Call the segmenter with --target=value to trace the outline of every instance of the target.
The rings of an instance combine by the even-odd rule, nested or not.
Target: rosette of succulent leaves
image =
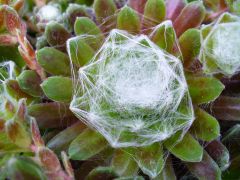
[[[0,175],[1,179],[138,179],[206,179],[210,180],[223,179],[239,179],[240,158],[238,141],[240,133],[239,121],[240,89],[239,69],[240,65],[240,0],[209,0],[197,1],[175,0],[89,0],[55,0],[51,1],[39,0],[32,1],[14,0],[1,0],[0,5],[0,56],[1,60],[0,79]]]

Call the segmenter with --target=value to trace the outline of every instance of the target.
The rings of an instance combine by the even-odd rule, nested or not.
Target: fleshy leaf
[[[138,170],[138,166],[136,162],[134,160],[128,153],[123,150],[119,149],[116,149],[112,160],[111,165],[116,173],[120,176],[134,176],[136,175]]]
[[[224,171],[229,167],[230,163],[230,155],[228,149],[218,140],[214,140],[207,145],[205,149],[208,153],[215,161],[218,165],[221,170]]]
[[[126,6],[122,8],[118,15],[117,20],[117,28],[128,31],[130,33],[136,34],[140,32],[140,21],[139,17],[135,11],[129,7]]]
[[[71,3],[73,4],[69,4],[67,9],[66,12],[67,18],[71,27],[73,27],[75,22],[78,17],[89,17],[89,13],[88,15],[86,6],[77,4],[75,3]]]
[[[6,46],[0,46],[1,57],[0,58],[0,62],[7,60],[11,60],[10,59],[14,61],[19,67],[23,67],[25,64],[25,63],[18,50],[17,46],[8,46],[6,49]]]
[[[110,18],[109,17],[114,15],[117,9],[115,3],[114,4],[113,0],[95,0],[93,5],[93,9],[94,8],[97,20],[99,23],[103,23],[106,18]]]
[[[5,123],[6,131],[6,132],[9,138],[13,143],[22,148],[29,148],[31,143],[31,137],[29,133],[22,123],[16,120],[9,120]]]
[[[205,180],[221,180],[221,171],[218,166],[213,159],[209,156],[207,152],[204,151],[203,156],[203,158],[201,162],[191,163],[186,163],[187,166],[191,173],[195,175],[197,178]]]
[[[161,172],[164,166],[164,153],[162,147],[162,145],[158,143],[154,143],[154,144],[148,146],[140,147],[127,148],[126,151],[134,158],[138,165],[144,173],[148,175],[149,177],[154,178]]]
[[[165,163],[165,165],[161,173],[155,178],[153,179],[156,180],[176,180],[176,176],[174,171],[173,166],[171,159],[171,157],[168,157]]]
[[[54,102],[50,102],[52,103],[46,103],[36,104],[28,106],[28,114],[36,119],[40,128],[54,128],[65,127],[71,124],[76,121],[76,119],[72,112],[69,110],[68,105],[60,103]]]
[[[72,82],[70,78],[59,76],[54,76],[50,77],[44,81],[43,82],[41,85],[42,88],[46,96],[50,99],[55,101],[64,102],[70,102],[72,97],[72,90],[73,92],[72,86]]]
[[[51,149],[52,149],[55,153],[60,154],[62,150],[63,151],[67,150],[67,149],[71,142],[72,141],[85,129],[85,126],[80,122],[78,122],[76,123],[62,131],[55,136],[48,142],[47,146]]]
[[[208,103],[214,100],[220,95],[224,88],[224,85],[217,79],[213,77],[205,77],[197,76],[187,75],[187,80],[189,88],[189,90],[193,103],[199,104]]]
[[[56,155],[49,149],[45,147],[41,147],[41,149],[40,147],[37,153],[37,157],[40,163],[44,169],[51,172],[51,171],[54,172],[61,170],[61,165]]]
[[[186,1],[184,0],[166,0],[166,9],[167,15],[166,13],[166,18],[171,20],[174,21],[178,16],[181,12],[184,7],[185,7],[186,3]]]
[[[128,5],[136,11],[141,14],[143,14],[145,5],[147,1],[148,0],[136,0],[138,1],[134,0],[128,0]]]
[[[47,178],[45,175],[45,174],[41,168],[33,161],[29,158],[25,157],[14,157],[10,159],[7,164],[7,168],[5,170],[8,178],[13,179],[24,179],[41,180],[47,180]]]
[[[199,55],[201,44],[200,35],[200,31],[196,29],[190,29],[186,31],[180,36],[179,41],[180,46],[181,50],[183,56],[184,64],[185,67],[189,67],[197,57]]]
[[[95,180],[99,179],[99,180],[103,178],[103,179],[108,180],[114,179],[118,177],[118,176],[111,167],[98,167],[94,169],[88,174],[88,177],[87,175],[86,180]]]
[[[53,75],[64,75],[68,76],[71,74],[70,65],[70,61],[67,55],[67,54],[64,53],[54,48],[49,47],[45,47],[37,51],[36,55],[38,63],[43,67],[45,71]]]
[[[88,38],[86,39],[89,44],[93,49],[98,50],[104,39],[104,35],[102,33],[100,29],[92,20],[87,17],[78,17],[75,22],[74,27],[74,31],[76,35],[84,35],[88,34],[89,35],[93,35],[94,37],[88,39]],[[89,42],[90,41],[92,42]]]
[[[26,71],[22,71],[22,72],[17,78],[18,83],[21,90],[30,95],[34,97],[39,97],[43,94],[42,90],[40,86],[41,81],[41,77],[35,72],[37,71],[29,70],[24,70]]]
[[[5,152],[11,153],[11,152],[15,153],[19,152],[19,153],[21,152],[25,152],[29,150],[25,149],[24,149],[18,146],[9,140],[9,139],[6,133],[4,132],[0,132],[0,153],[7,153]]]
[[[155,43],[161,48],[165,50],[170,53],[172,52],[176,38],[175,32],[173,28],[172,23],[170,21],[166,21],[155,27],[155,28],[151,34],[150,35],[151,40]]]
[[[175,28],[176,32],[176,33],[178,37],[188,29],[192,28],[197,27],[201,24],[204,19],[205,15],[205,7],[204,7],[202,2],[200,1],[195,1],[186,5],[183,9],[180,14],[176,19],[173,24]]]
[[[23,98],[26,98],[27,99],[27,103],[30,103],[33,99],[33,97],[32,97],[21,90],[17,81],[15,80],[8,80],[4,82],[4,88],[6,93],[7,91],[8,96],[12,98],[12,99],[17,101]]]
[[[202,140],[205,141],[211,141],[217,138],[220,134],[220,126],[217,120],[212,116],[205,111],[199,108],[195,108],[195,114],[196,118],[194,121],[192,126],[190,130],[197,138]]]
[[[215,117],[221,120],[238,121],[240,120],[240,98],[236,97],[221,96],[215,101],[214,102],[212,106],[212,110]]]
[[[144,12],[144,23],[145,27],[153,27],[157,25],[163,21],[165,17],[166,12],[165,3],[163,0],[148,0],[145,5]]]
[[[175,156],[182,160],[182,161],[193,162],[199,162],[202,160],[203,150],[202,146],[189,134],[187,132],[180,142],[177,142],[178,138],[179,138],[179,134],[176,134],[164,142],[164,146]]]
[[[50,45],[55,47],[55,46],[59,49],[64,50],[66,44],[67,38],[68,40],[71,36],[69,32],[60,24],[56,22],[51,22],[47,24],[45,31],[45,35],[47,40]]]
[[[68,152],[71,159],[78,160],[85,160],[97,154],[103,150],[108,146],[108,144],[104,137],[100,134],[94,131],[89,129],[85,129],[77,138],[73,140],[69,147]]]
[[[32,138],[33,144],[38,148],[35,150],[39,150],[37,149],[45,146],[45,143],[42,138],[40,132],[38,125],[35,119],[33,117],[30,121],[30,126]]]
[[[73,64],[77,66],[82,66],[86,64],[92,59],[94,55],[94,51],[81,37],[76,37],[69,40],[68,41],[68,53]]]

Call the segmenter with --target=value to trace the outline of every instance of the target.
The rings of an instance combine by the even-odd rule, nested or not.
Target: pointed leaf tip
[[[200,1],[193,1],[185,6],[178,17],[176,19],[173,24],[176,31],[176,33],[178,37],[188,29],[191,28],[197,27],[201,24],[205,17],[206,11],[204,6],[202,2]]]
[[[162,22],[165,18],[166,13],[165,2],[162,0],[148,0],[145,6],[144,11],[144,25],[148,27],[150,26],[151,27],[155,26]]]
[[[120,29],[128,31],[130,33],[136,34],[140,32],[140,20],[137,14],[134,10],[127,6],[126,6],[122,8],[118,15],[117,20],[117,27]]]

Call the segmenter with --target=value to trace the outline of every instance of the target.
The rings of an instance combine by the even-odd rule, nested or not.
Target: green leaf
[[[185,163],[192,174],[196,176],[198,179],[205,180],[221,180],[221,171],[218,166],[213,159],[209,156],[207,152],[204,151],[203,156],[203,158],[201,162],[191,163]]]
[[[98,167],[94,169],[88,174],[88,177],[87,175],[86,180],[97,180],[104,179],[109,180],[117,178],[118,176],[111,167]]]
[[[40,128],[59,128],[66,127],[76,121],[76,117],[74,115],[69,109],[69,105],[61,103],[53,102],[49,103],[45,103],[35,104],[28,106],[28,114],[36,119],[37,122]]]
[[[224,87],[224,85],[217,79],[213,77],[195,77],[191,75],[187,75],[187,81],[189,88],[189,90],[193,103],[199,104],[208,103],[215,100],[221,93],[223,91]]]
[[[51,21],[53,22],[48,23],[45,29],[45,34],[47,41],[51,46],[55,46],[59,48],[58,49],[64,50],[65,48],[66,42],[71,36],[71,35],[61,24]]]
[[[88,63],[93,58],[94,54],[95,54],[93,49],[84,41],[84,37],[83,39],[80,35],[80,37],[70,38],[72,39],[68,40],[68,53],[73,64],[77,66],[83,66]]]
[[[49,47],[45,47],[37,51],[36,56],[38,62],[45,71],[53,75],[59,75],[68,76],[71,74],[70,65],[70,61],[67,55],[67,54],[64,53],[54,48]]]
[[[19,53],[18,48],[17,46],[0,46],[0,50],[1,54],[0,58],[0,62],[12,60],[13,61],[20,67],[22,67],[26,64],[25,63],[23,59]]]
[[[6,132],[8,136],[8,137],[13,143],[22,148],[29,148],[31,144],[31,138],[30,134],[27,130],[25,126],[20,122],[16,120],[8,120],[5,124]]]
[[[63,102],[69,102],[71,101],[73,88],[72,85],[72,81],[70,78],[59,76],[52,76],[42,82],[41,86],[46,96],[50,99],[54,101]]]
[[[43,93],[41,88],[40,85],[41,81],[41,77],[35,72],[37,71],[29,70],[24,70],[26,71],[22,71],[22,72],[17,78],[18,84],[22,91],[34,97],[38,97],[42,96]]]
[[[33,97],[32,97],[21,90],[17,81],[15,80],[8,80],[4,82],[4,89],[7,94],[7,96],[13,100],[13,101],[17,101],[23,98],[26,98],[28,104],[34,100]]]
[[[219,136],[220,136],[220,126],[217,120],[212,116],[205,111],[199,108],[195,108],[195,114],[196,118],[194,121],[190,130],[197,138],[202,140],[205,141],[211,141],[215,139]]]
[[[165,165],[161,173],[162,174],[160,174],[155,178],[153,179],[156,180],[176,180],[176,176],[173,168],[172,162],[170,157],[168,157],[166,161]]]
[[[165,2],[162,0],[148,0],[145,5],[144,12],[144,25],[147,27],[152,27],[157,25],[162,22],[165,18],[166,10],[165,6]]]
[[[169,20],[168,22],[165,22],[157,26],[154,30],[150,35],[151,40],[156,44],[162,49],[166,50],[167,52],[172,53],[174,45],[176,38],[175,32],[173,27]]]
[[[60,154],[62,150],[63,151],[66,151],[68,148],[71,142],[86,128],[86,126],[80,122],[78,122],[73,125],[67,128],[59,133],[55,136],[49,141],[48,140],[47,147],[48,147],[54,151],[55,153]]]
[[[87,11],[87,7],[83,5],[81,5],[74,3],[69,4],[67,1],[67,5],[68,7],[66,11],[66,16],[69,23],[72,29],[72,26],[73,28],[75,22],[78,17],[88,17],[89,15]]]
[[[168,139],[164,142],[164,146],[175,156],[182,160],[182,161],[193,162],[199,162],[202,160],[203,150],[202,146],[189,134],[188,133],[186,134],[185,135],[180,142],[178,142],[179,138],[180,138],[178,133]]]
[[[10,159],[7,164],[7,168],[4,170],[8,172],[7,173],[8,178],[13,179],[24,179],[41,180],[47,180],[47,178],[44,173],[42,169],[33,161],[29,158],[25,157],[14,157]]]
[[[86,160],[95,155],[99,153],[103,150],[108,146],[108,143],[102,135],[94,131],[89,129],[85,129],[70,145],[68,152],[71,159],[76,160]]]
[[[96,16],[97,20],[99,23],[103,23],[105,18],[109,18],[110,16],[114,15],[117,9],[115,4],[113,0],[95,0],[93,6]]]
[[[144,173],[148,175],[149,177],[154,178],[161,172],[164,166],[164,155],[162,147],[162,145],[158,143],[154,143],[154,144],[147,146],[142,147],[138,147],[126,148],[126,151],[134,158],[138,165]]]
[[[9,140],[9,139],[6,133],[4,132],[0,132],[0,154],[5,153],[11,153],[26,152],[29,150],[25,149],[24,149],[18,146]]]
[[[117,28],[120,29],[128,31],[129,33],[136,34],[140,32],[140,21],[139,17],[135,11],[129,7],[127,6],[126,6],[122,8],[118,15],[117,20]]]
[[[116,173],[120,176],[135,176],[137,174],[138,170],[138,166],[136,162],[134,160],[128,153],[123,150],[119,149],[116,149],[114,155],[112,159],[111,165]]]
[[[96,36],[102,35],[102,33],[98,26],[89,18],[87,17],[77,17],[77,18],[74,25],[74,31],[76,35],[83,35],[88,34]]]
[[[78,17],[75,22],[74,26],[74,30],[76,35],[82,35],[87,37],[84,37],[85,42],[89,45],[95,50],[98,50],[103,42],[104,38],[104,36],[101,31],[99,27],[90,19],[87,17]],[[89,35],[91,36],[88,36]]]
[[[200,51],[201,44],[200,35],[200,31],[197,29],[190,29],[186,31],[180,36],[179,41],[180,48],[183,56],[184,64],[185,67],[189,67],[197,57],[199,55]]]
[[[179,15],[174,22],[174,27],[176,31],[176,33],[178,37],[188,29],[192,28],[197,27],[202,23],[205,17],[206,11],[204,6],[202,2],[200,1],[196,1],[189,3],[184,7]]]

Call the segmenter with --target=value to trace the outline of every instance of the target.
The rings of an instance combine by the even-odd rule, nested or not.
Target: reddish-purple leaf
[[[230,163],[230,157],[229,152],[225,146],[218,140],[215,140],[213,141],[207,145],[205,149],[208,153],[215,161],[223,172],[225,170],[229,167]]]
[[[37,156],[41,164],[44,169],[50,172],[55,172],[61,170],[61,165],[59,161],[57,156],[49,149],[45,147],[41,147],[41,149],[40,147],[37,153]]]
[[[129,0],[128,3],[128,5],[136,11],[140,13],[141,14],[143,14],[144,8],[147,1],[148,0]]]
[[[184,0],[166,0],[166,9],[167,15],[166,13],[166,18],[171,20],[174,21],[178,16],[181,12],[184,7],[185,7],[186,3]]]
[[[236,97],[220,96],[213,104],[211,109],[214,115],[217,119],[224,120],[236,121],[240,121],[240,98]]]
[[[205,8],[202,3],[203,2],[198,1],[194,1],[186,5],[183,9],[180,14],[176,19],[173,24],[175,28],[176,32],[176,33],[178,37],[188,29],[191,28],[197,27],[201,24],[205,17],[206,12]]]
[[[204,152],[202,161],[201,162],[191,163],[186,163],[187,166],[191,173],[195,175],[198,179],[206,179],[206,176],[208,180],[216,180],[221,179],[221,171],[218,166],[213,159],[209,156],[207,152]]]
[[[31,126],[32,138],[35,145],[39,147],[42,146],[44,146],[44,142],[41,137],[41,136],[37,123],[35,119],[31,119]]]

